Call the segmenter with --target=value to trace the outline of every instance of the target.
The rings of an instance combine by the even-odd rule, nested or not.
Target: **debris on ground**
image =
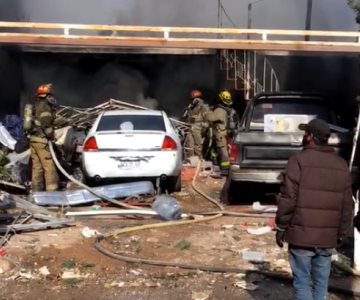
[[[192,292],[191,299],[196,300],[207,300],[211,294],[211,291],[203,291],[201,292]]]
[[[248,227],[247,230],[248,233],[254,235],[260,235],[268,233],[272,231],[273,229],[269,226],[265,226],[261,227]]]
[[[277,209],[277,207],[265,206],[261,205],[261,203],[259,202],[254,202],[252,206],[252,209],[255,211],[263,213],[276,213]]]
[[[92,203],[100,199],[92,193],[85,189],[77,189],[73,190],[69,190],[50,192],[34,192],[32,195],[32,199],[35,204],[43,206],[47,205],[56,206],[74,206],[76,205]],[[107,185],[93,188],[96,192],[100,194],[114,199],[125,198],[136,195],[154,195],[155,191],[152,182],[148,181],[141,181],[139,182],[135,182]]]
[[[14,263],[8,259],[4,257],[1,257],[0,260],[0,274],[3,274],[8,272],[12,270],[16,267]]]
[[[7,203],[11,209],[19,211],[11,214],[5,214],[11,222],[5,223],[0,225],[0,233],[4,234],[0,240],[0,247],[4,245],[8,242],[11,235],[18,232],[29,231],[33,231],[45,229],[62,227],[71,224],[74,220],[59,217],[55,214],[46,209],[36,205],[18,196],[6,193],[7,192],[0,192],[0,203]]]
[[[182,213],[182,209],[181,207],[175,198],[171,196],[166,194],[163,194],[156,197],[154,202],[152,205],[152,209],[159,215],[161,219],[166,220],[177,220],[181,218]]]
[[[255,251],[243,250],[242,252],[241,250],[242,258],[242,259],[253,262],[263,262],[264,260],[264,254],[263,252]]]
[[[107,288],[116,288],[114,287],[120,288],[125,287],[125,282],[123,281],[113,281],[110,283],[105,283],[104,287]]]
[[[83,228],[81,232],[82,236],[86,238],[90,238],[95,237],[99,235],[102,235],[96,230],[91,229],[87,226]]]
[[[235,287],[247,290],[253,291],[257,290],[259,286],[255,284],[250,282],[246,282],[245,280],[240,280],[242,281],[237,281],[233,283],[233,287],[234,285]]]
[[[44,276],[46,277],[46,276],[50,275],[50,273],[47,267],[48,266],[44,266],[40,268],[39,269],[39,273]]]
[[[79,269],[75,268],[77,269],[74,269],[64,270],[61,276],[62,279],[82,279],[87,278],[91,275],[89,273],[83,274],[85,273],[81,273]]]

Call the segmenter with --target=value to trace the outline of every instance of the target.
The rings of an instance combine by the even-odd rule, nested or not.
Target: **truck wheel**
[[[80,167],[77,167],[73,170],[73,174],[72,174],[75,179],[83,183],[85,183],[86,182],[85,175]]]
[[[234,186],[235,184],[228,176],[221,191],[220,196],[220,202],[227,205],[232,203],[234,198]]]
[[[178,192],[181,191],[181,175],[178,176],[170,177],[167,179],[167,183],[166,183],[165,187],[169,194],[174,192]]]

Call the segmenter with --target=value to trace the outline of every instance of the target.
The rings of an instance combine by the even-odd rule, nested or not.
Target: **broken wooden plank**
[[[1,197],[6,198],[15,203],[15,207],[18,208],[25,210],[30,213],[37,214],[52,216],[56,218],[56,215],[48,210],[44,208],[34,204],[18,196],[4,192],[2,192],[0,196]]]
[[[0,226],[0,233],[14,232],[27,231],[33,231],[51,228],[55,228],[65,226],[63,225],[68,225],[74,221],[70,219],[59,219],[61,220],[41,223],[25,224],[16,224],[4,226]]]
[[[26,187],[23,185],[22,185],[15,183],[2,180],[0,180],[0,185],[3,185],[18,189],[22,190],[26,190]]]

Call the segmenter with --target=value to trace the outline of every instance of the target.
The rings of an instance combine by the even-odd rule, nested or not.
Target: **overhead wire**
[[[237,28],[239,27],[233,20],[228,13],[223,4],[221,0],[218,2],[220,3],[220,7],[224,14],[228,20],[232,25],[233,27]]]

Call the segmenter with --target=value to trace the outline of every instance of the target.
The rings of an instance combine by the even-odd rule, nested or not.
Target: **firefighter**
[[[205,116],[209,109],[208,105],[203,101],[201,91],[197,90],[193,90],[190,94],[191,102],[185,110],[184,117],[187,122],[191,124],[190,132],[187,135],[185,141],[185,145],[187,157],[190,157],[195,155],[201,158],[203,150],[203,136],[205,132],[208,127],[208,124],[205,120]]]
[[[48,145],[48,141],[52,141],[54,137],[54,128],[53,124],[55,117],[56,102],[52,94],[52,84],[42,84],[37,88],[35,104],[33,106],[33,117],[30,128],[24,124],[24,128],[30,135],[30,143],[32,166],[32,191],[54,191],[58,189],[59,185],[59,179],[57,170],[51,156]],[[25,111],[25,115],[30,113]]]
[[[227,138],[228,138],[230,130],[230,126],[232,126],[230,119],[232,116],[232,110],[230,106],[232,105],[232,98],[230,92],[226,90],[224,90],[219,93],[218,97],[219,103],[215,106],[214,110],[210,112],[206,115],[206,119],[210,124],[212,128],[215,139],[215,144],[217,155],[220,165],[221,175],[227,176],[229,172],[230,164],[228,146]]]

